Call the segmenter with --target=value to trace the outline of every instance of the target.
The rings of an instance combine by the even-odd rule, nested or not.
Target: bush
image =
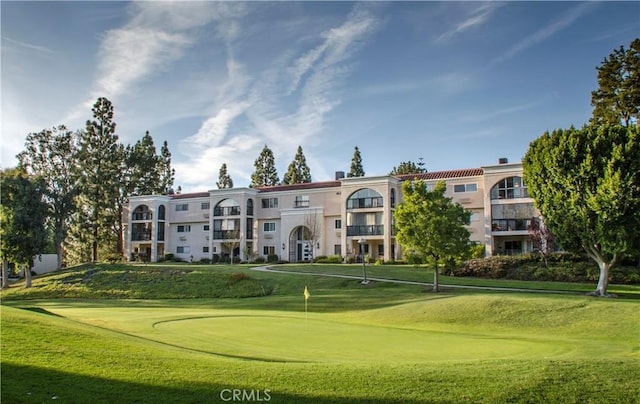
[[[349,264],[353,264],[355,262],[355,258],[352,256],[348,256],[346,259],[346,263]]]
[[[275,254],[269,254],[267,258],[267,262],[271,263],[276,262],[278,262],[279,258],[279,256]]]
[[[407,263],[411,265],[418,266],[422,264],[423,262],[422,256],[419,254],[411,252],[407,257]]]
[[[212,263],[215,264],[219,263],[220,261],[220,256],[217,254],[213,254],[212,259]]]
[[[326,256],[319,256],[314,259],[314,262],[320,263],[331,264],[339,264],[343,262],[343,257],[339,255],[333,255],[328,257]]]
[[[255,263],[263,263],[265,262],[265,258],[263,257],[257,257],[252,261]]]
[[[212,260],[209,258],[201,258],[199,262],[201,264],[211,264]]]
[[[172,253],[165,253],[164,258],[167,261],[172,261],[174,258],[174,254]]]

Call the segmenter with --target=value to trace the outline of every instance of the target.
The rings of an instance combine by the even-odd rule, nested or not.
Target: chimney
[[[499,158],[498,163],[501,164],[507,164],[508,162],[508,158],[502,157],[503,158]]]
[[[335,174],[335,180],[339,180],[343,178],[345,178],[345,172],[343,171],[336,171]]]

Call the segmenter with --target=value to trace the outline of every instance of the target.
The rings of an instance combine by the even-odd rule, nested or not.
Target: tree
[[[362,165],[362,161],[360,152],[357,146],[354,147],[354,153],[352,158],[350,170],[347,175],[347,177],[361,177],[365,176],[365,172]]]
[[[160,174],[160,181],[158,186],[160,194],[168,194],[170,191],[172,189],[175,177],[175,171],[171,164],[171,153],[169,150],[167,141],[165,140],[161,148],[160,158],[158,162],[158,170]]]
[[[75,210],[75,199],[77,191],[77,179],[74,170],[77,165],[76,156],[77,151],[74,141],[74,134],[63,125],[49,129],[45,129],[37,133],[32,133],[27,136],[25,144],[27,149],[18,155],[19,164],[29,175],[41,177],[46,185],[45,200],[48,206],[47,225],[53,235],[54,246],[57,256],[57,269],[61,269],[63,262],[63,244],[68,234],[71,216]]]
[[[227,167],[226,163],[223,163],[219,171],[219,179],[217,183],[216,184],[219,190],[220,189],[226,189],[233,188],[233,181],[229,174],[227,172]]]
[[[242,236],[239,228],[234,226],[234,228],[224,232],[224,239],[221,244],[229,251],[230,260],[230,264],[234,264],[234,258],[235,250],[240,247],[241,241]]]
[[[582,250],[597,263],[600,273],[595,295],[607,296],[609,272],[625,255],[640,252],[640,158],[640,139],[637,125],[632,124],[627,127],[619,126],[585,126],[581,129],[556,130],[551,133],[547,132],[530,144],[523,161],[524,171],[530,195],[534,198],[536,206],[563,249],[577,252]]]
[[[130,185],[128,195],[149,195],[156,194],[160,185],[160,175],[159,166],[160,158],[157,154],[153,139],[147,130],[142,139],[136,142],[133,147],[127,146],[125,153],[125,160],[126,158],[125,168],[131,172],[130,177],[125,179]]]
[[[0,171],[0,186],[2,190],[2,197],[0,205],[0,251],[2,255],[3,261],[12,261],[23,268],[25,279],[25,287],[31,287],[31,269],[34,258],[43,252],[47,244],[46,220],[48,207],[44,200],[46,185],[43,179],[29,176],[22,168]],[[6,268],[3,264],[3,284],[6,277]]]
[[[544,261],[545,267],[548,267],[548,258],[550,254],[554,252],[556,247],[554,237],[549,228],[541,217],[532,217],[527,229],[535,251],[538,251],[542,256]]]
[[[298,146],[297,152],[295,156],[293,161],[289,164],[288,169],[286,173],[283,178],[283,183],[286,184],[311,183],[311,176],[309,167],[307,166],[306,159],[303,153],[302,147]]]
[[[427,170],[423,167],[424,163],[421,162],[417,163],[410,161],[404,162],[403,160],[398,166],[393,168],[389,175],[397,175],[406,174],[423,173]]]
[[[113,121],[113,106],[108,99],[102,97],[97,100],[92,109],[94,120],[87,121],[85,130],[80,135],[80,149],[78,153],[80,180],[78,203],[81,207],[79,221],[84,224],[80,229],[76,225],[75,232],[76,237],[79,233],[85,233],[91,246],[91,260],[98,261],[98,248],[101,243],[116,241],[112,238],[111,227],[119,220],[117,210],[114,206],[114,202],[119,196],[120,178],[124,156],[115,131],[116,125]]]
[[[317,243],[318,244],[321,237],[322,229],[322,216],[318,212],[314,212],[305,215],[304,220],[304,239],[310,242],[311,261],[313,262],[314,254],[314,249]]]
[[[623,46],[615,50],[602,62],[601,66],[596,68],[598,72],[598,89],[592,92],[592,99],[591,104],[594,108],[591,122],[598,125],[607,124],[621,124],[628,126],[633,119],[637,124],[640,108],[640,38],[636,38],[631,43],[629,49],[625,50]]]
[[[279,181],[277,171],[275,165],[275,161],[273,153],[266,144],[265,145],[259,156],[254,163],[255,170],[251,177],[251,182],[250,187],[254,188],[256,187],[271,186],[278,185]]]
[[[463,253],[469,246],[469,232],[465,226],[469,225],[471,213],[458,204],[453,202],[451,198],[445,197],[446,183],[440,180],[432,191],[428,191],[425,182],[420,181],[405,181],[402,185],[403,201],[397,208],[394,214],[396,225],[396,237],[404,250],[416,252],[422,256],[432,258],[435,262],[433,291],[438,292],[438,260],[457,256]]]

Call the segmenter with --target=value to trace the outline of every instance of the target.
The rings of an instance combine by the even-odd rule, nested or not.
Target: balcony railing
[[[234,206],[230,207],[215,207],[214,210],[214,216],[235,216],[240,215],[240,207],[238,206]]]
[[[384,225],[355,225],[353,226],[347,226],[347,236],[358,236],[379,235],[384,235]]]
[[[531,222],[531,219],[492,219],[492,231],[496,232],[507,231],[518,231],[527,230]]]
[[[152,212],[134,212],[132,215],[132,220],[135,221],[152,220]]]
[[[215,230],[217,231],[213,231],[213,239],[216,240],[234,239],[238,239],[239,235],[237,231],[233,230]]]
[[[150,230],[148,231],[143,231],[133,232],[132,235],[132,241],[150,241],[152,238],[152,234]]]
[[[354,198],[348,199],[347,204],[347,209],[375,208],[383,207],[383,197],[366,197],[364,198]]]

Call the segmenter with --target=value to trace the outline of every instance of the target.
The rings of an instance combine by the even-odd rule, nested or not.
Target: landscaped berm
[[[364,286],[356,276],[361,267],[345,265],[276,266],[291,273],[256,271],[247,265],[212,266],[171,263],[167,265],[102,265],[79,267],[35,278],[33,288],[25,289],[18,283],[2,292],[1,321],[1,399],[3,403],[40,403],[52,400],[65,403],[204,403],[216,402],[359,403],[487,402],[492,403],[638,403],[640,394],[640,286],[610,286],[618,298],[596,298],[585,296],[594,284],[576,284],[504,281],[440,277],[442,293],[430,293],[431,270],[406,266],[377,266],[369,268],[371,282]],[[412,281],[416,284],[384,283],[380,278]],[[466,284],[478,287],[513,288],[508,290],[460,288]],[[319,273],[350,275],[354,278],[325,277]]]

